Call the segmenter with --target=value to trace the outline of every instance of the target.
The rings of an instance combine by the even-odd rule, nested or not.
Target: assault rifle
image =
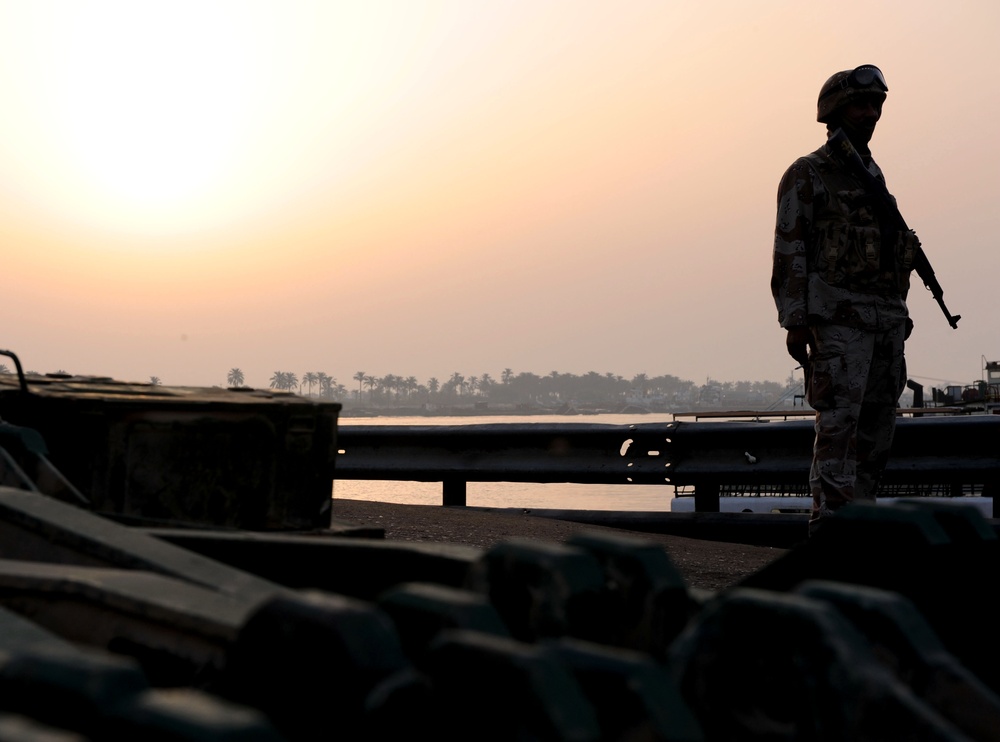
[[[865,166],[860,156],[842,129],[838,128],[829,136],[829,142],[834,152],[862,181],[871,193],[876,196],[879,209],[902,232],[907,232],[909,229],[884,183],[873,175]],[[956,329],[961,315],[951,315],[943,301],[943,290],[936,278],[934,271],[921,247],[917,245],[913,260],[913,268],[935,299],[952,328]]]

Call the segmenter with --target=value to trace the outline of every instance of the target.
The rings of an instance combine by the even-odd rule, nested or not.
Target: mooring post
[[[720,486],[716,483],[706,484],[697,485],[694,492],[695,508],[696,512],[720,512]]]
[[[466,500],[467,484],[464,479],[445,479],[443,482],[443,506],[466,506]]]

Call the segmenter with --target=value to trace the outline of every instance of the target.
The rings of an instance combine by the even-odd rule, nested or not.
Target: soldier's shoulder
[[[816,168],[824,159],[824,150],[821,146],[821,148],[797,158],[786,168],[785,173],[806,173]]]
[[[815,177],[816,163],[810,162],[811,153],[798,158],[787,167],[782,176],[779,187],[780,191],[786,191],[792,189],[799,189],[811,183]]]
[[[827,145],[823,145],[817,149],[796,159],[792,166],[797,168],[815,170],[829,165],[833,162]]]

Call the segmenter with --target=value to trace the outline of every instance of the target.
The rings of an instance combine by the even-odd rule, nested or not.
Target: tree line
[[[689,405],[763,405],[788,398],[801,389],[801,382],[791,377],[783,384],[775,381],[750,381],[720,382],[708,378],[702,385],[672,375],[650,376],[642,372],[629,378],[609,372],[601,373],[593,371],[580,375],[555,371],[542,375],[505,368],[497,379],[488,373],[466,376],[457,371],[443,381],[434,376],[421,383],[416,377],[391,374],[380,376],[362,371],[355,372],[350,388],[327,373],[275,371],[269,379],[269,388],[359,407],[422,407],[430,405],[497,405],[554,408],[567,405],[614,410],[630,405],[666,409]],[[235,366],[227,372],[226,382],[229,387],[245,387],[246,379],[243,370]],[[149,384],[161,384],[159,376],[150,376]],[[11,373],[6,364],[0,364],[0,373]]]
[[[720,382],[709,379],[702,385],[672,375],[650,376],[642,372],[629,378],[609,372],[601,373],[593,371],[580,375],[553,371],[544,376],[529,372],[517,373],[506,367],[497,379],[488,373],[467,376],[456,371],[443,380],[433,376],[421,383],[416,377],[391,374],[380,376],[362,371],[355,372],[350,388],[324,372],[306,372],[300,376],[294,372],[274,371],[269,381],[270,388],[358,406],[389,407],[484,403],[496,405],[525,405],[552,407],[571,404],[575,406],[617,408],[630,404],[641,406],[670,406],[696,404],[763,404],[787,395],[796,382],[752,381]],[[230,387],[244,386],[245,376],[240,368],[232,368],[226,376]]]

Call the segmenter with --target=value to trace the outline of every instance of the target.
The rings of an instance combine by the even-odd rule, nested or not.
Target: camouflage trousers
[[[904,326],[878,332],[866,331],[838,325],[811,326],[813,337],[807,374],[806,399],[816,412],[814,449],[809,481],[813,500],[808,532],[813,533],[821,521],[843,506],[857,500],[874,500],[879,481],[887,463],[895,428],[897,404],[906,382],[904,351]]]

